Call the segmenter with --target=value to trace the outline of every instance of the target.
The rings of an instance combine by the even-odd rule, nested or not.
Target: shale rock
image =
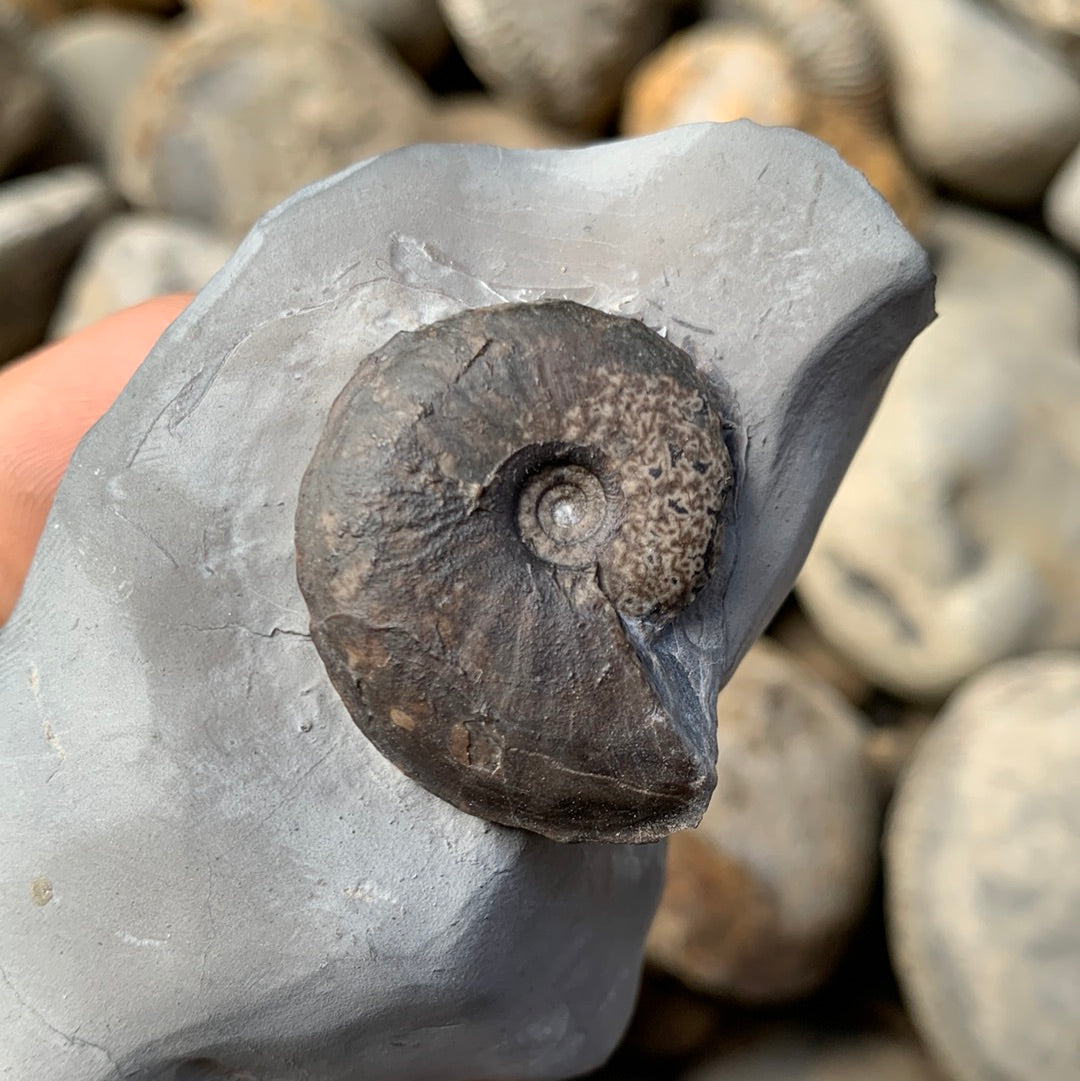
[[[643,319],[725,384],[733,407],[727,434],[740,469],[729,550],[693,607],[642,648],[670,702],[700,716],[782,599],[895,360],[930,315],[932,285],[925,256],[855,173],[798,132],[742,124],[683,128],[660,136],[556,153],[423,145],[388,154],[307,189],[267,216],[168,332],[75,453],[0,650],[0,959],[1,1073],[76,1081],[159,1078],[195,1059],[271,1081],[415,1078],[559,1078],[594,1068],[611,1052],[632,1007],[644,934],[660,888],[658,848],[558,844],[461,813],[414,784],[378,755],[352,722],[308,636],[309,621],[296,579],[294,520],[299,483],[332,403],[363,357],[394,335],[472,307],[558,297]]]

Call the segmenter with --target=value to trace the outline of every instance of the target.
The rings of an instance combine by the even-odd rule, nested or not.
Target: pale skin
[[[113,315],[65,339],[42,348],[0,369],[0,624],[6,621],[15,605],[58,486],[74,450],[83,435],[110,406],[165,329],[191,301],[189,293],[160,297]]]

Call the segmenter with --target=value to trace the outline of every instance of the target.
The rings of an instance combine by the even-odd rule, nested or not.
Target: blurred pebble
[[[67,280],[49,329],[49,337],[63,337],[113,312],[166,293],[198,291],[226,261],[232,251],[232,246],[199,226],[156,215],[136,212],[115,216],[100,226],[90,239]]]
[[[1047,192],[1044,204],[1044,213],[1048,229],[1056,238],[1080,253],[1080,145],[1078,145],[1054,179]]]
[[[879,813],[875,782],[864,752],[863,720],[841,697],[772,642],[761,640],[751,649],[718,699],[718,785],[699,828],[674,834],[669,841],[667,882],[646,948],[651,961],[695,988],[749,1002],[774,1002],[805,995],[825,981],[864,909],[876,866]]]
[[[171,14],[177,11],[180,6],[179,0],[3,0],[32,22],[39,24],[46,24],[69,16],[84,9],[97,8],[109,8],[143,12],[156,15]]]
[[[395,48],[414,69],[420,72],[428,72],[440,60],[450,44],[450,36],[439,9],[438,0],[329,0],[333,7],[343,15],[376,33]]]
[[[440,98],[437,119],[437,137],[439,141],[455,143],[482,143],[513,149],[547,148],[571,146],[581,142],[576,136],[546,124],[529,116],[507,103],[498,102],[481,93],[472,93]]]
[[[936,215],[930,244],[938,250],[938,321],[916,339],[902,360],[866,436],[827,514],[796,586],[800,604],[826,637],[872,681],[905,699],[940,699],[963,679],[996,659],[1037,649],[1080,644],[1080,357],[1077,346],[1080,287],[1075,266],[1037,235],[994,216],[950,208]]]
[[[102,178],[88,167],[72,166],[9,181],[0,186],[0,316],[0,364],[40,343],[67,271],[85,238],[112,208],[113,201]]]
[[[77,153],[96,163],[104,162],[121,113],[133,93],[146,66],[158,52],[166,38],[167,31],[159,20],[135,14],[97,10],[81,13],[42,29],[38,39],[37,59],[49,82],[70,136],[74,139]]]
[[[887,801],[891,796],[901,775],[913,757],[920,741],[928,730],[933,718],[930,712],[915,707],[904,711],[894,723],[875,727],[870,731],[866,743],[867,757],[878,778],[883,799]]]
[[[853,706],[859,707],[869,698],[873,690],[872,686],[823,636],[795,605],[788,604],[769,627],[769,637],[841,694]]]
[[[1069,59],[1075,66],[1080,64],[1080,4],[1075,0],[997,0],[999,6],[1011,16],[1023,21]]]
[[[620,128],[625,135],[642,135],[683,124],[704,121],[721,122],[746,118],[763,125],[798,127],[804,118],[807,98],[796,77],[792,63],[776,40],[757,27],[713,21],[702,22],[671,37],[661,48],[646,58],[635,70],[626,90]]]
[[[722,1053],[686,1073],[682,1081],[945,1081],[942,1075],[913,1039],[888,1032],[830,1036],[796,1028],[780,1028],[754,1040],[747,1046]]]
[[[1080,735],[1080,654],[1046,654],[1000,664],[975,678],[952,698],[921,745],[901,784],[888,829],[886,849],[887,902],[891,947],[903,990],[926,1043],[956,1081],[1074,1081],[1080,1074]]]
[[[793,61],[804,86],[814,95],[834,99],[873,125],[884,119],[887,76],[883,52],[872,24],[858,5],[847,0],[706,0],[705,12],[718,17],[752,19],[770,32]]]
[[[887,50],[893,73],[893,102],[903,143],[917,165],[932,176],[967,196],[1004,206],[1036,203],[1057,168],[1080,138],[1080,83],[1051,51],[993,11],[970,0],[862,0],[867,12],[873,16]]]
[[[404,65],[375,42],[356,33],[341,32],[339,25],[292,20],[223,18],[197,20],[171,38],[147,70],[123,121],[114,169],[123,193],[136,205],[200,221],[227,235],[242,233],[258,216],[304,185],[372,155],[431,136],[434,110],[426,88]]]
[[[470,67],[496,96],[511,98],[545,120],[558,125],[589,130],[597,130],[614,113],[626,79],[636,63],[660,43],[668,27],[672,0],[545,0],[439,0],[444,16]]]
[[[700,1053],[717,1034],[721,1027],[722,1007],[716,1000],[695,994],[670,978],[646,969],[637,1005],[623,1045],[638,1054],[654,1058],[680,1058]]]
[[[757,26],[720,21],[706,21],[678,34],[638,66],[627,89],[621,125],[624,134],[643,134],[686,123],[702,121],[724,122],[744,117],[761,124],[797,127],[829,143],[884,196],[907,227],[916,233],[923,225],[928,198],[921,184],[907,167],[884,127],[874,127],[867,110],[859,111],[838,97],[829,98],[812,95],[801,85],[792,59],[776,38]]]
[[[46,82],[29,59],[26,35],[20,32],[14,19],[0,15],[0,176],[4,175],[17,161],[33,148],[42,135],[50,110],[50,100]]]

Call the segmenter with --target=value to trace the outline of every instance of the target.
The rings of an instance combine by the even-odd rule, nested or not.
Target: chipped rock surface
[[[902,141],[920,168],[964,195],[1004,206],[1035,203],[1059,165],[1080,139],[1080,82],[1059,56],[988,6],[969,0],[865,0],[865,8],[877,24],[893,70],[893,100]]]
[[[1061,651],[1004,662],[977,676],[954,696],[934,724],[901,781],[886,839],[886,880],[891,952],[914,1020],[937,1059],[957,1081],[1073,1081],[1080,1058],[1080,816],[1080,653]]]
[[[970,674],[996,659],[1042,648],[1080,644],[1080,579],[1075,570],[1080,541],[1080,366],[1077,345],[1080,286],[1074,266],[1035,234],[981,213],[950,208],[939,213],[928,241],[938,257],[938,320],[909,350],[829,511],[798,583],[799,600],[824,634],[873,681],[903,697],[939,699]]]
[[[611,1051],[631,1011],[644,936],[660,889],[661,853],[657,847],[562,845],[465,815],[416,786],[376,753],[347,715],[308,636],[309,618],[297,585],[293,527],[298,488],[331,404],[363,356],[395,334],[472,307],[560,297],[640,319],[687,351],[731,400],[729,440],[738,469],[730,541],[697,601],[642,650],[653,680],[687,717],[709,726],[716,693],[781,601],[896,359],[930,316],[933,286],[925,256],[856,172],[799,132],[743,124],[689,127],[647,138],[570,151],[507,151],[484,147],[415,146],[372,160],[306,189],[266,216],[156,347],[109,412],[84,439],[62,484],[22,596],[0,643],[0,921],[1,1073],[82,1080],[157,1079],[178,1062],[203,1059],[271,1081],[355,1079],[359,1062],[366,1080],[567,1077],[598,1065]],[[843,424],[829,404],[844,398]]]
[[[136,88],[143,70],[160,49],[169,34],[161,22],[146,15],[91,9],[49,26],[40,31],[36,56],[54,94],[63,121],[79,152],[96,162],[104,162],[120,116]]]
[[[1044,210],[1047,227],[1055,237],[1080,253],[1080,146],[1078,146],[1055,177],[1047,191],[1044,203]]]
[[[777,1001],[804,995],[824,982],[865,906],[876,865],[879,809],[873,776],[864,749],[866,733],[863,719],[834,691],[775,643],[763,638],[754,645],[718,698],[718,779],[713,798],[699,827],[670,837],[667,883],[649,938],[649,959],[699,989],[750,1002]]]
[[[234,246],[206,230],[190,223],[142,212],[132,212],[113,217],[98,228],[88,242],[66,282],[50,326],[50,337],[63,337],[111,313],[159,295],[176,292],[194,292],[201,288],[226,261]]]
[[[18,355],[40,343],[61,287],[63,276],[87,236],[110,211],[114,202],[100,176],[87,167],[71,166],[12,180],[0,188],[0,319],[0,362]]]

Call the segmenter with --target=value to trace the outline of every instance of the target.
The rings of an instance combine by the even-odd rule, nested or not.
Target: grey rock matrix
[[[687,127],[649,138],[575,151],[509,152],[487,147],[414,147],[369,161],[305,190],[268,215],[160,342],[109,413],[84,440],[63,483],[19,605],[0,641],[0,1076],[76,1081],[183,1076],[195,1059],[269,1080],[561,1078],[593,1068],[611,1051],[631,1010],[644,936],[660,890],[661,847],[562,845],[462,814],[416,786],[375,753],[347,716],[308,637],[308,617],[295,579],[293,523],[298,487],[330,405],[360,359],[393,335],[471,307],[560,297],[640,319],[688,352],[737,404],[729,435],[737,459],[734,542],[700,597],[652,648],[658,667],[681,674],[687,709],[715,694],[783,598],[896,360],[933,311],[926,257],[863,178],[822,145],[795,132],[741,125]]]

